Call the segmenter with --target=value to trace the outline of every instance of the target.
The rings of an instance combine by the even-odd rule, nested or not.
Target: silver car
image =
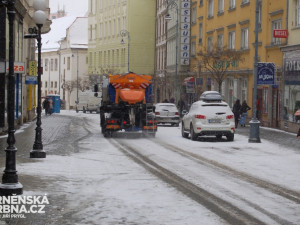
[[[156,119],[158,124],[169,124],[177,126],[179,126],[180,121],[179,117],[179,113],[177,108],[175,104],[171,103],[157,103],[155,106],[155,113]]]
[[[191,140],[197,140],[198,136],[215,136],[220,139],[222,136],[226,136],[228,141],[233,141],[234,139],[235,125],[233,112],[232,111],[227,103],[222,101],[205,101],[201,100],[193,103],[188,113],[183,117],[182,122],[182,136],[186,138],[190,135]]]

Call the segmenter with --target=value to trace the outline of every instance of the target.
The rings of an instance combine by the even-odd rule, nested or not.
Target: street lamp
[[[257,117],[256,115],[257,107],[256,103],[257,99],[257,79],[258,67],[257,69],[258,63],[258,29],[259,9],[259,0],[256,0],[256,8],[255,13],[256,11],[255,20],[255,49],[254,68],[254,76],[253,96],[253,101],[252,120],[249,122],[250,126],[250,136],[248,140],[248,142],[255,143],[259,143],[261,142],[259,132],[259,128],[260,122]]]
[[[179,11],[177,3],[174,1],[168,2],[170,1],[166,0],[167,6],[167,10],[168,10],[170,6],[175,7],[176,9],[176,45],[175,52],[176,50],[175,57],[175,61],[176,59],[175,66],[175,71],[174,88],[174,96],[177,101],[178,99],[177,93],[178,79],[178,23]],[[165,16],[165,20],[168,21],[172,20],[172,18],[170,14],[169,13]]]
[[[124,38],[127,34],[128,40],[128,73],[130,72],[129,65],[129,61],[130,63],[129,59],[130,45],[130,36],[128,31],[124,29],[125,30],[121,30],[120,33],[122,37],[121,42],[121,44],[125,44]]]
[[[37,40],[38,54],[38,74],[37,78],[38,88],[38,92],[37,99],[38,97],[37,110],[37,116],[35,142],[34,140],[33,148],[30,152],[30,158],[46,158],[46,153],[43,149],[42,139],[41,116],[41,62],[41,31],[42,27],[46,21],[47,17],[44,11],[46,9],[46,5],[45,0],[34,0],[33,6],[36,11],[35,11],[33,19],[36,24],[38,28],[36,32],[36,28],[34,34],[27,36],[25,34],[25,38],[36,38]]]
[[[7,106],[8,135],[7,142],[8,146],[5,150],[6,154],[6,164],[4,172],[0,186],[0,196],[19,195],[23,194],[23,185],[18,182],[18,177],[16,167],[16,155],[17,149],[14,145],[15,143],[15,139],[14,132],[15,134],[14,123],[15,93],[15,87],[14,64],[14,31],[15,7],[15,0],[4,1],[6,0],[1,0],[0,3],[7,8],[7,12],[9,24],[9,66],[8,83]]]

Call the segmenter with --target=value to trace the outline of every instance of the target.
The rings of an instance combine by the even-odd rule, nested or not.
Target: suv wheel
[[[190,134],[191,140],[195,141],[195,139],[196,141],[198,136],[194,131],[194,129],[192,124],[191,123],[190,130]]]
[[[182,122],[181,134],[182,132],[182,137],[187,138],[188,138],[188,133],[186,133],[184,128],[184,124]]]

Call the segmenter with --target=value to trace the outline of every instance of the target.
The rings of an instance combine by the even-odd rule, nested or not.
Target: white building
[[[61,99],[65,101],[66,105],[66,109],[71,109],[75,107],[81,81],[87,79],[88,70],[87,65],[88,36],[87,32],[88,28],[88,17],[78,17],[68,16],[52,20],[51,31],[47,34],[42,36],[42,65],[43,69],[42,82],[42,98],[50,94],[59,94]]]

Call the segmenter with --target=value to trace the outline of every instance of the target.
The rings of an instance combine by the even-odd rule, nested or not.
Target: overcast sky
[[[57,11],[58,7],[60,8],[58,9],[63,9],[64,6],[68,16],[84,16],[88,9],[88,0],[49,0],[49,5],[51,13],[53,13]]]

